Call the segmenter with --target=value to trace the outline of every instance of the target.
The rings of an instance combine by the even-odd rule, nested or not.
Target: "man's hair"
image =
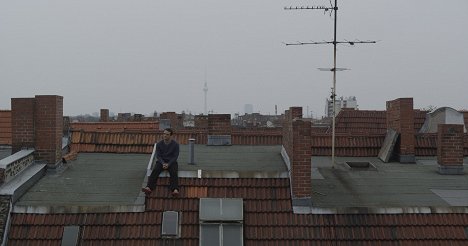
[[[168,131],[172,137],[173,133],[173,130],[171,128],[167,128],[165,129],[164,130],[164,131]]]

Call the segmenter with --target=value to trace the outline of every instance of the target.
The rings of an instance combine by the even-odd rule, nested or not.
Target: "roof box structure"
[[[452,108],[448,107],[442,107],[432,112],[427,114],[425,121],[422,127],[419,132],[422,133],[437,133],[437,128],[439,124],[455,124],[464,125],[464,131],[466,134],[466,128],[464,124],[464,118],[463,114]]]

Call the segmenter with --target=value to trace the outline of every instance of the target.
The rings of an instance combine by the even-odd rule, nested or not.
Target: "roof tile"
[[[156,244],[173,245],[198,245],[199,227],[198,209],[199,203],[198,195],[206,193],[210,197],[242,197],[244,201],[244,245],[397,245],[462,245],[468,242],[465,230],[468,225],[468,214],[339,214],[331,215],[309,214],[293,214],[291,204],[288,179],[212,179],[180,178],[181,197],[172,199],[165,185],[160,185],[146,200],[146,211],[142,213],[64,214],[13,214],[9,236],[9,245],[59,245],[64,226],[73,224],[80,225],[82,230],[82,238],[81,245],[152,245]],[[181,239],[164,241],[160,236],[162,212],[168,210],[179,211],[181,215]],[[167,178],[162,178],[157,181],[167,185]]]

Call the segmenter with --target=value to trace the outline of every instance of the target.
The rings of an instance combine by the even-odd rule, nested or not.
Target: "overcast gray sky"
[[[208,109],[216,113],[244,113],[244,104],[253,104],[255,112],[274,114],[277,104],[279,113],[292,106],[303,106],[317,116],[324,116],[325,100],[330,94],[333,74],[316,69],[333,65],[333,45],[286,46],[281,42],[312,41],[331,41],[333,37],[333,19],[319,10],[285,11],[284,6],[327,5],[329,1],[259,0],[44,0],[0,0],[0,109],[10,109],[10,98],[49,94],[64,96],[64,115],[98,112],[100,108],[107,108],[114,112],[146,113],[168,111],[202,113],[204,102],[203,88],[206,68],[208,87]],[[360,109],[384,110],[386,101],[401,97],[414,97],[415,108],[434,106],[449,106],[457,109],[468,108],[467,91],[468,79],[468,0],[347,0],[338,2],[338,40],[380,40],[377,44],[339,45],[337,66],[352,69],[337,73],[337,96],[356,96]]]

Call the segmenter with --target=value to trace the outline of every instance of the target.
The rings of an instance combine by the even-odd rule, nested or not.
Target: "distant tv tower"
[[[207,76],[206,67],[205,70],[205,81],[203,90],[204,92],[204,115],[207,115],[207,94],[208,90],[207,81]]]

